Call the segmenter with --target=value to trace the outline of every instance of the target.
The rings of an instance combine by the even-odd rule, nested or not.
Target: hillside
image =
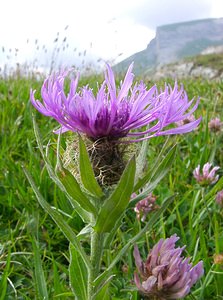
[[[207,19],[173,24],[161,26],[157,28],[155,37],[148,45],[146,49],[133,55],[114,66],[114,70],[117,72],[121,72],[126,69],[130,62],[134,61],[134,70],[136,74],[154,72],[154,69],[159,68],[164,65],[176,62],[185,58],[198,55],[204,52],[207,48],[214,47],[223,46],[223,17],[218,19]]]
[[[223,48],[221,53],[214,53],[198,55],[190,57],[184,59],[174,63],[161,66],[154,70],[153,74],[146,72],[143,74],[157,80],[168,77],[173,78],[179,78],[196,77],[194,78],[202,77],[208,79],[223,79]]]

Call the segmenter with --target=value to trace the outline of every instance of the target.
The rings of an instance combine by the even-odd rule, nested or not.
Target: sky
[[[95,64],[107,61],[112,64],[122,60],[137,52],[144,50],[155,35],[155,31],[158,26],[174,23],[207,18],[216,18],[223,17],[223,0],[124,0],[4,0],[0,0],[1,15],[0,20],[0,66],[7,64],[26,63],[41,66],[50,66],[54,60],[59,64]]]

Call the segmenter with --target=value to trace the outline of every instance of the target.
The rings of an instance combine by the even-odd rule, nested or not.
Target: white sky
[[[113,60],[119,61],[133,54],[146,48],[151,39],[155,36],[155,30],[157,26],[164,25],[170,23],[187,21],[197,19],[217,17],[223,17],[223,0],[113,0],[0,0],[0,65],[11,62],[23,62],[36,59],[44,65],[53,57],[64,62],[91,59],[95,61],[99,58],[112,61]],[[59,52],[52,52],[56,47],[60,48]],[[53,42],[57,36],[59,42]],[[82,55],[86,49],[86,56]],[[66,42],[63,41],[66,36]],[[47,47],[47,53],[44,52]]]

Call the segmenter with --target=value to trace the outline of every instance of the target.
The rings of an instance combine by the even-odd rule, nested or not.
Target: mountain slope
[[[175,62],[184,58],[200,54],[208,48],[212,46],[215,47],[223,44],[223,17],[218,19],[207,19],[173,24],[161,26],[157,28],[155,37],[148,45],[146,49],[133,55],[114,66],[114,70],[117,72],[123,72],[132,61],[134,61],[134,71],[136,74],[153,72],[158,67]]]

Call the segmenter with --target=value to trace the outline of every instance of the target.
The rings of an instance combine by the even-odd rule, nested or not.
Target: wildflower
[[[218,132],[222,130],[221,129],[223,124],[223,122],[221,122],[219,118],[216,117],[216,118],[210,120],[208,124],[209,129],[214,132]]]
[[[146,215],[147,217],[148,213],[158,208],[159,206],[155,204],[157,197],[150,193],[146,198],[139,201],[136,205],[134,209],[135,213],[136,211],[137,219],[142,221],[144,222],[146,219]]]
[[[202,118],[200,118],[189,123],[173,128],[166,129],[167,126],[188,118],[196,109],[198,105],[199,99],[189,101],[187,95],[182,86],[179,89],[176,82],[173,89],[169,86],[159,93],[155,85],[148,90],[143,82],[133,85],[134,76],[132,72],[133,64],[131,64],[128,69],[124,80],[119,89],[116,88],[114,73],[108,64],[105,76],[105,80],[99,88],[96,97],[88,86],[82,88],[77,93],[77,89],[79,76],[74,79],[70,78],[70,89],[66,96],[64,89],[64,82],[66,77],[69,77],[71,72],[65,71],[50,76],[45,80],[41,90],[41,94],[43,99],[43,103],[35,99],[35,91],[31,90],[30,94],[30,98],[33,105],[38,111],[44,115],[52,117],[63,126],[55,133],[70,131],[82,133],[86,135],[89,139],[95,141],[99,139],[115,140],[127,137],[127,142],[137,142],[157,136],[186,133],[191,131],[198,126]],[[138,129],[147,126],[146,130],[142,131]]]
[[[83,87],[78,90],[78,86],[79,74],[76,78],[72,78],[72,72],[67,70],[49,76],[44,82],[41,91],[43,102],[35,99],[35,91],[30,90],[30,100],[34,107],[42,114],[53,118],[61,125],[60,129],[55,131],[55,133],[62,133],[68,131],[76,132],[83,134],[87,137],[88,147],[88,151],[96,178],[101,186],[107,185],[110,186],[117,183],[126,165],[126,144],[137,142],[157,136],[186,133],[191,131],[199,125],[201,117],[189,123],[173,128],[174,124],[189,117],[196,109],[200,100],[193,99],[189,101],[187,95],[182,86],[179,89],[176,82],[173,88],[166,85],[163,91],[159,92],[155,84],[148,90],[143,82],[133,84],[134,75],[132,74],[133,64],[131,64],[128,69],[124,79],[117,89],[114,74],[109,64],[105,73],[105,80],[98,88],[97,94],[94,95],[92,89],[88,86]],[[69,87],[69,92],[65,94],[65,80],[70,78]],[[171,128],[167,128],[170,124]]]
[[[210,169],[212,165],[208,162],[203,166],[202,173],[201,175],[200,172],[200,165],[197,166],[193,172],[194,177],[199,184],[204,186],[207,185],[216,183],[218,181],[219,175],[215,175],[216,171],[221,168],[218,166],[213,167],[210,171]]]
[[[180,238],[173,234],[170,238],[160,240],[153,248],[150,252],[145,262],[142,261],[138,248],[135,245],[134,252],[135,261],[140,277],[136,271],[134,277],[136,286],[143,295],[149,299],[160,299],[164,300],[169,299],[179,299],[184,297],[189,293],[191,288],[204,273],[202,260],[193,267],[191,263],[189,263],[190,258],[185,258],[181,256],[185,246],[181,248],[175,248],[175,243]]]
[[[223,254],[222,253],[220,254],[214,254],[213,258],[214,260],[214,264],[221,265],[223,266]]]
[[[222,190],[218,192],[216,196],[216,203],[222,207],[223,207],[223,190]]]

